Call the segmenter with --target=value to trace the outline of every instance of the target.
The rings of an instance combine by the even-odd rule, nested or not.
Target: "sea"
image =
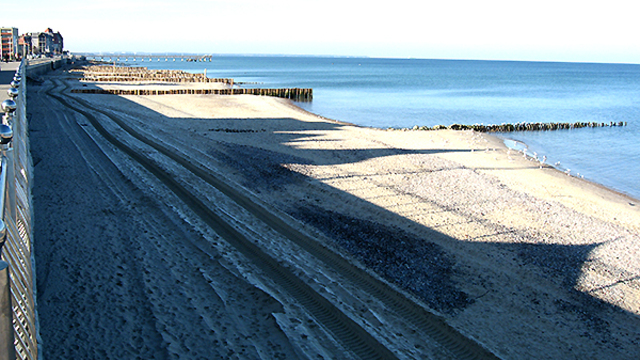
[[[554,123],[595,122],[599,123],[624,122],[626,126],[575,129],[567,130],[496,133],[508,146],[536,157],[564,172],[602,185],[640,200],[640,64],[623,64],[499,61],[405,59],[292,56],[242,56],[218,55],[207,61],[191,62],[169,59],[139,61],[129,57],[126,64],[158,69],[178,69],[190,72],[205,72],[209,78],[232,78],[243,87],[290,88],[313,88],[313,101],[296,103],[299,107],[324,117],[368,127],[395,128],[459,124]]]

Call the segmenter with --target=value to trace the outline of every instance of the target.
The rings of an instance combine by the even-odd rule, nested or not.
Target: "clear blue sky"
[[[42,31],[49,27],[63,35],[66,49],[79,52],[86,51],[188,52],[226,54],[277,54],[472,59],[619,62],[640,63],[640,27],[638,20],[640,5],[637,0],[579,1],[555,0],[518,1],[488,0],[398,0],[379,2],[365,2],[358,0],[114,0],[101,1],[71,0],[47,1],[37,0],[21,1],[4,1],[0,8],[0,26],[18,27],[20,33]]]

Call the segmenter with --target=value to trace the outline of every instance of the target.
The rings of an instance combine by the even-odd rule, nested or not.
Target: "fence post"
[[[6,172],[7,179],[9,179],[6,184],[8,186],[5,190],[7,193],[5,199],[4,208],[2,214],[3,220],[9,217],[15,219],[16,210],[15,203],[15,187],[9,187],[8,185],[15,181],[15,167],[13,147],[9,144],[13,137],[13,132],[11,129],[14,125],[13,115],[17,107],[15,101],[8,99],[2,102],[2,108],[5,112],[2,123],[3,123],[2,136],[0,143],[2,146],[2,157],[7,159],[6,163],[9,164],[6,168],[1,170]],[[5,126],[9,128],[8,132],[11,134],[9,138],[5,139]]]
[[[13,310],[11,298],[11,290],[9,274],[9,265],[7,262],[0,260],[0,360],[15,360],[16,356],[15,352],[13,318]],[[2,242],[5,242],[6,230],[3,222],[2,225]]]

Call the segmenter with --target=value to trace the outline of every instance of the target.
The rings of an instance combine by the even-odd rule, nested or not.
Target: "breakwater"
[[[70,92],[75,93],[125,95],[172,95],[181,94],[188,95],[203,94],[226,95],[248,95],[269,96],[289,99],[302,102],[307,102],[313,100],[313,90],[309,88],[281,88],[277,89],[265,88],[234,88],[235,80],[227,78],[207,78],[206,73],[190,73],[179,70],[153,70],[143,67],[134,67],[91,65],[70,70],[70,72],[80,74],[80,81],[95,82],[146,82],[151,83],[155,82],[168,83],[223,83],[227,88],[217,89],[102,89],[97,88],[85,89],[75,89]]]
[[[249,95],[268,96],[285,98],[297,101],[311,101],[313,97],[313,93],[312,89],[293,88],[283,89],[269,89],[259,88],[239,89],[234,89],[144,89],[131,89],[127,90],[117,89],[74,89],[70,91],[74,93],[101,94],[122,95],[168,95],[183,94],[187,95],[202,94],[229,95]]]
[[[543,131],[560,130],[584,128],[615,127],[626,126],[628,122],[610,122],[606,123],[602,122],[586,122],[564,123],[523,123],[511,124],[489,125],[476,125],[453,124],[449,126],[437,125],[432,127],[415,125],[411,130],[441,130],[445,129],[456,130],[470,130],[487,133],[494,132],[506,132],[529,131]]]
[[[233,86],[235,80],[227,78],[208,78],[205,73],[194,74],[179,70],[150,70],[144,67],[120,67],[94,65],[70,70],[71,73],[80,73],[82,77],[80,80],[96,82],[128,82],[143,81],[166,82],[173,82],[180,83],[184,82],[201,83],[222,83]]]

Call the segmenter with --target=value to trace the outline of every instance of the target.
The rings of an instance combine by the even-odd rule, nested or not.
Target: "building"
[[[64,50],[63,38],[59,32],[53,32],[52,28],[48,28],[43,32],[39,32],[24,34],[21,38],[22,54],[27,55],[45,55],[45,56],[62,54]]]
[[[48,29],[44,32],[51,35],[49,36],[52,36],[51,49],[50,47],[51,54],[59,55],[63,53],[64,48],[63,43],[63,38],[58,31],[54,33],[50,28],[46,28]]]
[[[1,47],[0,52],[0,59],[4,61],[15,60],[18,58],[18,29],[11,27],[2,27],[0,30]]]
[[[30,34],[24,34],[19,36],[18,43],[18,53],[20,57],[21,58],[26,57],[25,56],[33,53],[32,38]]]

